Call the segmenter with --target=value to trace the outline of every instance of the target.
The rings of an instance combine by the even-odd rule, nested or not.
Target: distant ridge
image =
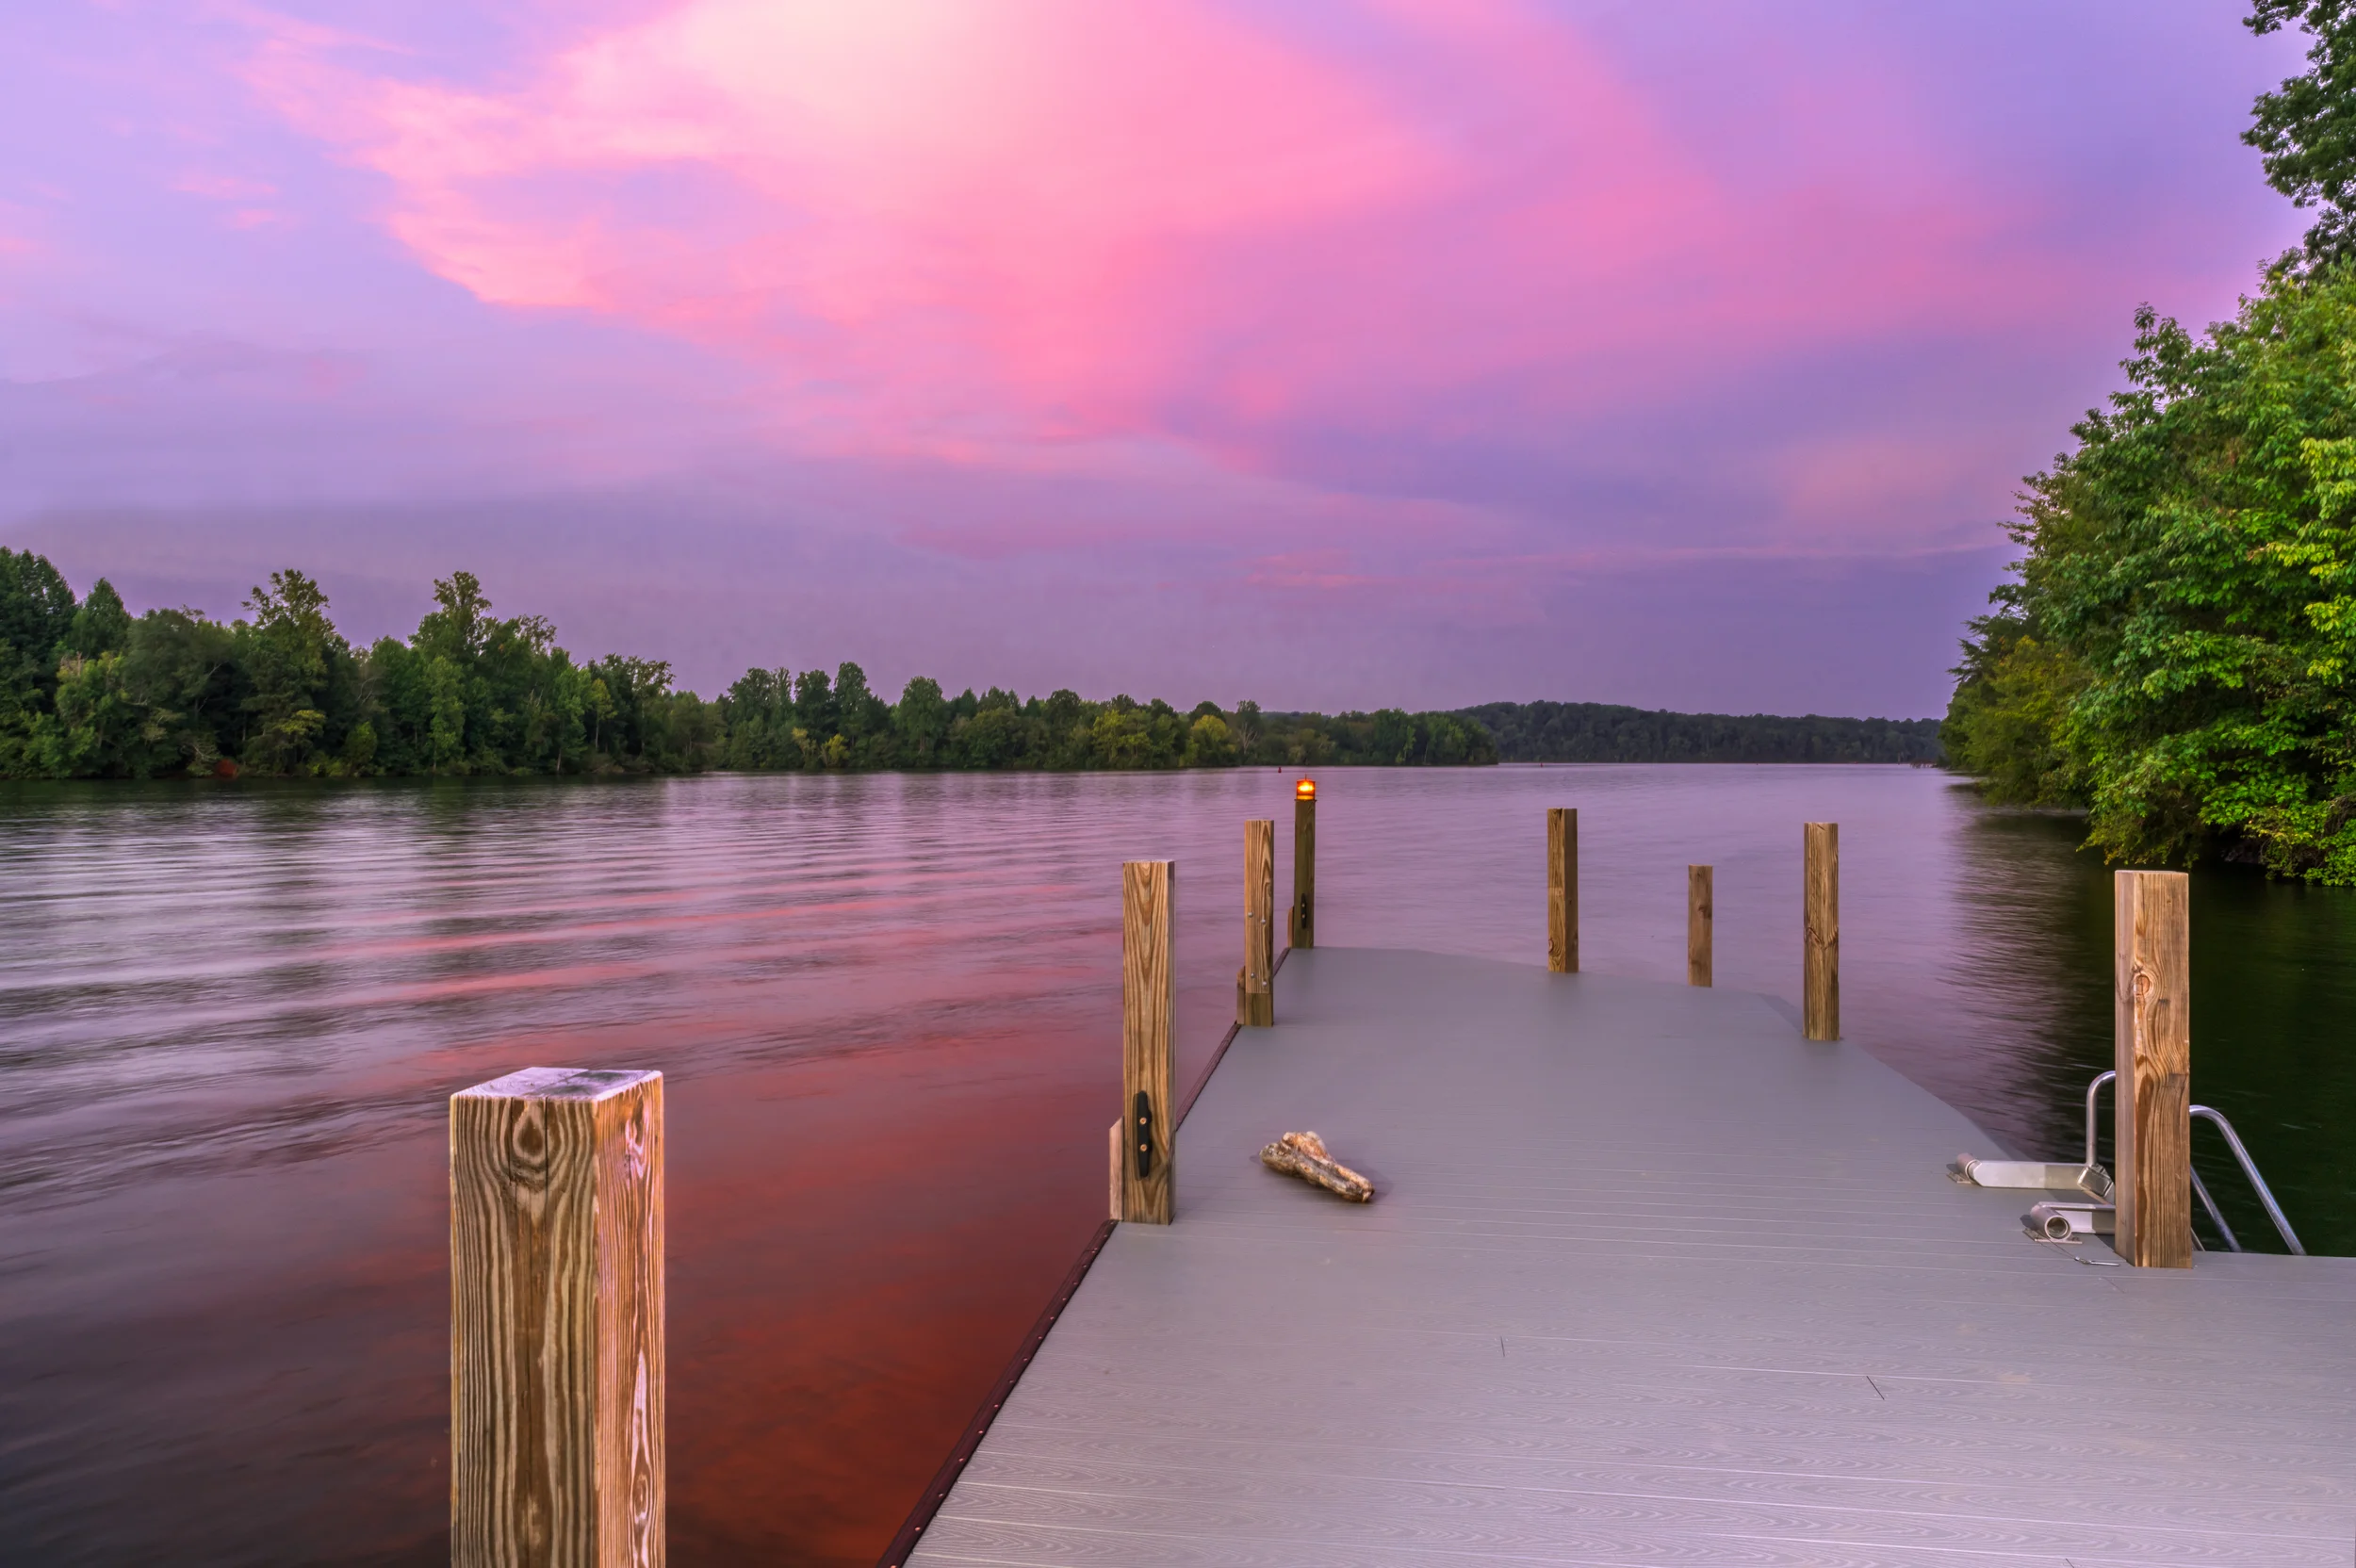
[[[1500,762],[1781,762],[1939,763],[1946,757],[1939,739],[1939,720],[1686,713],[1595,703],[1497,702],[1457,710],[1457,716],[1477,723],[1494,739]]]

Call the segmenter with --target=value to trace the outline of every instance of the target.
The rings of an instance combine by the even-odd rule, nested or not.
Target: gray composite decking
[[[1958,1152],[1996,1152],[1965,1118],[1853,1044],[1808,1044],[1765,998],[1426,954],[1329,949],[1291,954],[1278,983],[1279,1026],[1237,1037],[1179,1134],[1175,1225],[1118,1227],[922,1540],[911,1564],[1439,1565],[1492,1562],[1656,1565],[2352,1564],[2356,1549],[2356,1260],[2203,1253],[2189,1272],[2092,1266],[2108,1250],[2037,1243],[2019,1224],[2028,1197],[1957,1186],[1943,1168]],[[1379,1185],[1374,1204],[1358,1208],[1259,1167],[1255,1150],[1281,1131],[1309,1128]]]

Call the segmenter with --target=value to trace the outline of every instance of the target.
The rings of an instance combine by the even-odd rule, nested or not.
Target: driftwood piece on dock
[[[1335,1161],[1315,1132],[1291,1132],[1263,1148],[1259,1154],[1264,1165],[1278,1172],[1294,1175],[1355,1202],[1369,1202],[1375,1192],[1369,1180]]]

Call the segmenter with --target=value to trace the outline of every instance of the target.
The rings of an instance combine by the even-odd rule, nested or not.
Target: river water
[[[1263,771],[1153,776],[740,776],[620,782],[0,787],[0,1560],[45,1563],[419,1564],[447,1561],[447,1095],[527,1064],[661,1069],[667,1075],[673,1562],[871,1563],[1099,1219],[1118,1080],[1119,861],[1178,860],[1181,1085],[1191,1083],[1232,1014],[1244,818],[1279,819],[1279,899],[1287,895],[1291,776]],[[1332,771],[1320,781],[1319,941],[1544,959],[1543,808],[1579,808],[1583,967],[1681,981],[1686,863],[1716,866],[1717,983],[1797,999],[1801,823],[1841,823],[1844,1032],[1978,1119],[1995,1144],[2058,1159],[2078,1146],[2083,1087],[2109,1058],[2109,881],[2067,820],[1989,810],[1943,774],[1903,768],[1679,766]],[[2354,1252],[2356,896],[2206,867],[2194,876],[2194,1095],[2232,1116],[2313,1250]],[[2272,1239],[2206,1129],[2195,1133],[2203,1172],[2246,1241]]]

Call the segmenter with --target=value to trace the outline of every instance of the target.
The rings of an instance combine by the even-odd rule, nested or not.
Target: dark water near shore
[[[770,777],[352,787],[6,787],[0,809],[0,1561],[421,1564],[447,1560],[446,1095],[528,1063],[659,1068],[669,1075],[672,1560],[870,1563],[1098,1219],[1118,1073],[1118,861],[1179,860],[1182,1083],[1190,1083],[1231,1012],[1245,816],[1276,815],[1284,896],[1290,778],[1259,773],[1151,776]],[[1845,1030],[2027,1154],[2070,1155],[2086,1081],[2109,1063],[2109,882],[2065,821],[1988,811],[1939,774],[1883,768],[1594,768],[1328,773],[1320,807],[1320,940],[1544,959],[1542,808],[1580,808],[1584,967],[1681,980],[1685,863],[1717,866],[1718,984],[1797,996],[1801,822],[1841,822]],[[2355,1252],[2356,897],[2216,868],[2195,875],[2195,1096],[2233,1118],[2313,1250]],[[2203,1128],[2201,1168],[2246,1241],[2272,1243],[2263,1219]]]

